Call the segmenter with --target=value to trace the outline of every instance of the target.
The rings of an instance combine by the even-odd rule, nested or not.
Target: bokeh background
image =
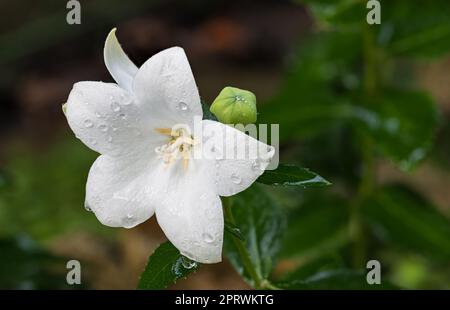
[[[384,278],[403,288],[450,288],[450,126],[450,55],[447,50],[450,40],[450,10],[447,1],[405,1],[401,0],[381,1],[388,11],[375,31],[365,24],[366,1],[208,0],[187,1],[161,0],[114,1],[98,0],[81,0],[81,25],[67,25],[66,1],[32,1],[19,0],[0,3],[0,183],[0,288],[36,289],[53,288],[134,289],[149,255],[165,238],[154,218],[132,230],[104,227],[84,207],[84,188],[89,168],[97,155],[74,137],[61,110],[74,82],[86,80],[112,81],[103,63],[102,49],[107,33],[114,27],[125,51],[138,66],[156,52],[175,45],[182,46],[188,55],[202,98],[209,104],[224,86],[234,86],[253,91],[257,96],[261,122],[281,123],[281,160],[308,167],[332,182],[332,187],[305,191],[301,189],[269,189],[287,214],[291,214],[284,244],[274,276],[281,278],[288,271],[296,270],[297,276],[307,277],[325,268],[364,268],[363,262],[371,258],[381,261]],[[172,288],[209,289],[240,289],[249,287],[226,260],[219,264],[204,267]],[[82,264],[82,286],[67,286],[65,262],[77,258]],[[325,288],[346,288],[338,282]],[[349,106],[362,108],[346,111]]]

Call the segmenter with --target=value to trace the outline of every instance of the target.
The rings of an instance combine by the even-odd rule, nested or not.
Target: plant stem
[[[242,240],[232,235],[231,237],[234,243],[241,258],[243,264],[246,270],[254,282],[254,287],[257,289],[268,288],[266,281],[264,287],[262,286],[263,280],[256,270],[251,260],[250,255]],[[232,212],[230,201],[228,197],[222,197],[222,200],[224,212],[224,216],[227,221],[235,226],[235,221]]]
[[[362,177],[358,187],[356,195],[351,204],[350,217],[350,223],[349,227],[350,235],[353,241],[353,266],[356,268],[364,268],[367,259],[366,254],[366,250],[364,229],[361,217],[361,209],[363,204],[366,199],[373,191],[375,184],[375,161],[373,141],[365,135],[356,133],[361,146],[363,166]],[[364,94],[366,98],[372,98],[376,95],[378,87],[377,58],[373,31],[366,23],[363,27],[363,42],[364,64],[364,74],[363,78]]]

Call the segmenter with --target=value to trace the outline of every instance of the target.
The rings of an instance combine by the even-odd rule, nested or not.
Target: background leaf
[[[266,170],[256,181],[267,185],[296,186],[301,186],[302,188],[317,187],[327,186],[332,184],[326,180],[319,175],[313,172],[308,169],[292,165],[281,164],[274,170]]]
[[[298,208],[290,211],[288,218],[288,226],[283,240],[283,244],[280,255],[286,258],[312,258],[332,252],[341,247],[348,242],[348,230],[347,226],[348,220],[348,210],[347,203],[342,199],[334,195],[325,195],[319,194],[306,194],[304,200]]]
[[[353,290],[392,289],[397,288],[386,281],[381,280],[381,284],[375,284],[371,285],[367,283],[366,276],[366,272],[344,269],[339,269],[335,270],[332,270],[320,272],[303,280],[296,280],[289,282],[275,284],[280,288],[289,289],[316,290]]]
[[[169,242],[162,243],[150,257],[144,271],[141,275],[138,287],[140,289],[163,289],[174,283],[179,279],[185,277],[199,268],[199,264],[185,257]]]
[[[364,209],[366,219],[372,227],[378,239],[385,243],[395,246],[400,249],[426,256],[445,262],[450,261],[450,220],[441,214],[428,202],[423,197],[404,187],[400,186],[389,186],[381,189],[368,200]]]
[[[353,107],[353,117],[356,121],[356,126],[369,136],[379,151],[392,160],[403,170],[409,170],[415,167],[419,162],[423,160],[428,153],[432,145],[433,139],[438,123],[438,113],[433,101],[430,96],[423,92],[417,91],[391,90],[384,93],[380,98],[364,99],[369,102],[367,107]]]
[[[285,220],[283,212],[273,199],[269,195],[262,185],[254,184],[253,186],[238,195],[231,197],[230,202],[236,226],[240,228],[241,232],[245,239],[245,246],[250,255],[251,260],[257,272],[262,279],[266,279],[272,270],[276,261],[278,252],[280,247],[281,237],[285,227]],[[224,247],[226,255],[239,274],[241,274],[247,282],[254,286],[253,281],[246,271],[236,248],[229,234],[225,234]]]

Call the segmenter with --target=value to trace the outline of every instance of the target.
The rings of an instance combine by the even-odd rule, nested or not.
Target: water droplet
[[[97,143],[97,142],[94,138],[90,138],[89,141],[90,144],[92,145],[96,145]]]
[[[107,125],[103,124],[99,125],[98,127],[101,131],[106,132],[108,129]]]
[[[127,116],[125,113],[121,113],[120,115],[119,113],[119,117],[124,120],[128,117]]]
[[[204,241],[204,242],[209,243],[213,243],[215,239],[214,236],[208,233],[204,233],[203,232],[202,237]]]
[[[95,116],[98,118],[102,118],[102,116],[99,112],[95,112]]]
[[[84,126],[87,128],[91,128],[93,126],[93,122],[91,120],[87,119],[84,121]]]
[[[122,103],[124,106],[127,106],[131,104],[132,102],[132,100],[131,100],[127,98],[128,99],[123,100]]]
[[[128,219],[132,219],[133,217],[134,216],[130,213],[128,213],[127,216]]]
[[[114,126],[112,126],[112,129],[114,132],[118,130],[118,128]]]
[[[118,103],[114,101],[115,102],[112,102],[110,106],[111,106],[111,109],[115,112],[119,112],[121,108],[120,107]]]
[[[108,136],[107,138],[107,142],[111,143],[113,140],[112,136]]]
[[[252,165],[252,169],[253,171],[257,171],[261,170],[261,166],[259,161],[258,160],[254,160],[256,161],[253,161]]]
[[[179,102],[177,108],[182,111],[187,111],[188,109],[188,105],[184,102],[180,101],[182,102]]]
[[[92,212],[92,210],[88,203],[86,202],[85,201],[84,207],[86,211],[91,212]]]
[[[194,261],[184,256],[182,256],[181,259],[181,263],[185,269],[191,269],[197,266],[197,263]]]
[[[237,175],[233,173],[231,176],[231,179],[234,184],[240,184],[242,181],[242,179]]]

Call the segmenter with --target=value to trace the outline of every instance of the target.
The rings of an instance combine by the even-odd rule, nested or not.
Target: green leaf
[[[427,57],[426,58],[443,56],[450,51],[450,21],[449,17],[450,7],[450,2],[446,0],[420,1],[421,0],[396,0],[396,1],[384,1],[381,6],[382,13],[382,20],[381,27],[379,31],[379,41],[386,41],[387,48],[392,54],[400,56]]]
[[[308,169],[292,165],[281,164],[274,170],[266,170],[257,180],[257,182],[268,185],[281,186],[301,186],[302,188],[317,187],[327,186],[332,184],[326,180],[319,175],[313,172]]]
[[[310,261],[301,264],[298,268],[283,275],[282,280],[278,282],[288,283],[294,281],[296,281],[310,277],[320,272],[332,270],[339,269],[344,267],[343,260],[339,255],[335,254],[326,255]]]
[[[218,121],[215,115],[211,113],[209,105],[204,101],[202,99],[201,103],[203,114],[203,119],[208,120]]]
[[[377,41],[380,46],[386,47],[388,51],[397,56],[432,57],[442,56],[450,51],[450,22],[448,16],[450,9],[450,2],[446,0],[425,1],[421,0],[392,0],[390,1],[380,1],[381,15],[381,24],[369,26],[377,32]],[[366,17],[369,11],[366,7],[367,1],[363,0],[298,0],[298,2],[307,4],[319,22],[340,30],[351,32],[359,30],[366,25]]]
[[[276,286],[284,289],[319,290],[361,290],[384,289],[393,289],[397,287],[382,279],[381,284],[375,284],[371,285],[367,283],[366,276],[366,272],[343,269],[338,269],[334,270],[323,271],[304,279],[281,283],[277,283]]]
[[[170,242],[166,242],[161,244],[150,257],[144,271],[141,275],[138,287],[140,289],[163,289],[170,285],[175,283],[179,279],[185,277],[199,268],[199,264],[180,254],[180,253]]]
[[[391,90],[385,92],[381,98],[366,99],[369,103],[371,107],[353,107],[352,117],[355,121],[357,128],[368,134],[376,146],[379,151],[399,165],[402,170],[411,170],[420,162],[425,158],[431,147],[438,124],[438,114],[437,109],[433,101],[428,94],[418,91]]]
[[[281,209],[269,195],[262,185],[256,184],[243,192],[230,198],[231,207],[234,217],[235,223],[240,229],[245,239],[245,246],[250,255],[250,258],[258,274],[262,279],[266,279],[269,275],[275,263],[280,246],[281,237],[285,227],[285,218]],[[254,284],[251,278],[245,269],[240,256],[229,234],[225,234],[224,247],[225,253],[228,258],[239,274],[243,276],[246,281],[252,285]]]
[[[348,206],[346,201],[335,195],[327,195],[310,193],[304,196],[304,201],[295,209],[290,212],[288,218],[288,226],[284,237],[280,255],[285,258],[298,258],[307,259],[321,256],[327,253],[331,253],[346,244],[349,240],[348,231]]]
[[[435,207],[418,194],[404,187],[398,186],[391,186],[381,189],[367,201],[363,210],[365,218],[371,226],[373,231],[378,239],[389,245],[393,245],[402,250],[406,250],[432,258],[436,261],[448,262],[450,259],[450,220],[438,212]]]

